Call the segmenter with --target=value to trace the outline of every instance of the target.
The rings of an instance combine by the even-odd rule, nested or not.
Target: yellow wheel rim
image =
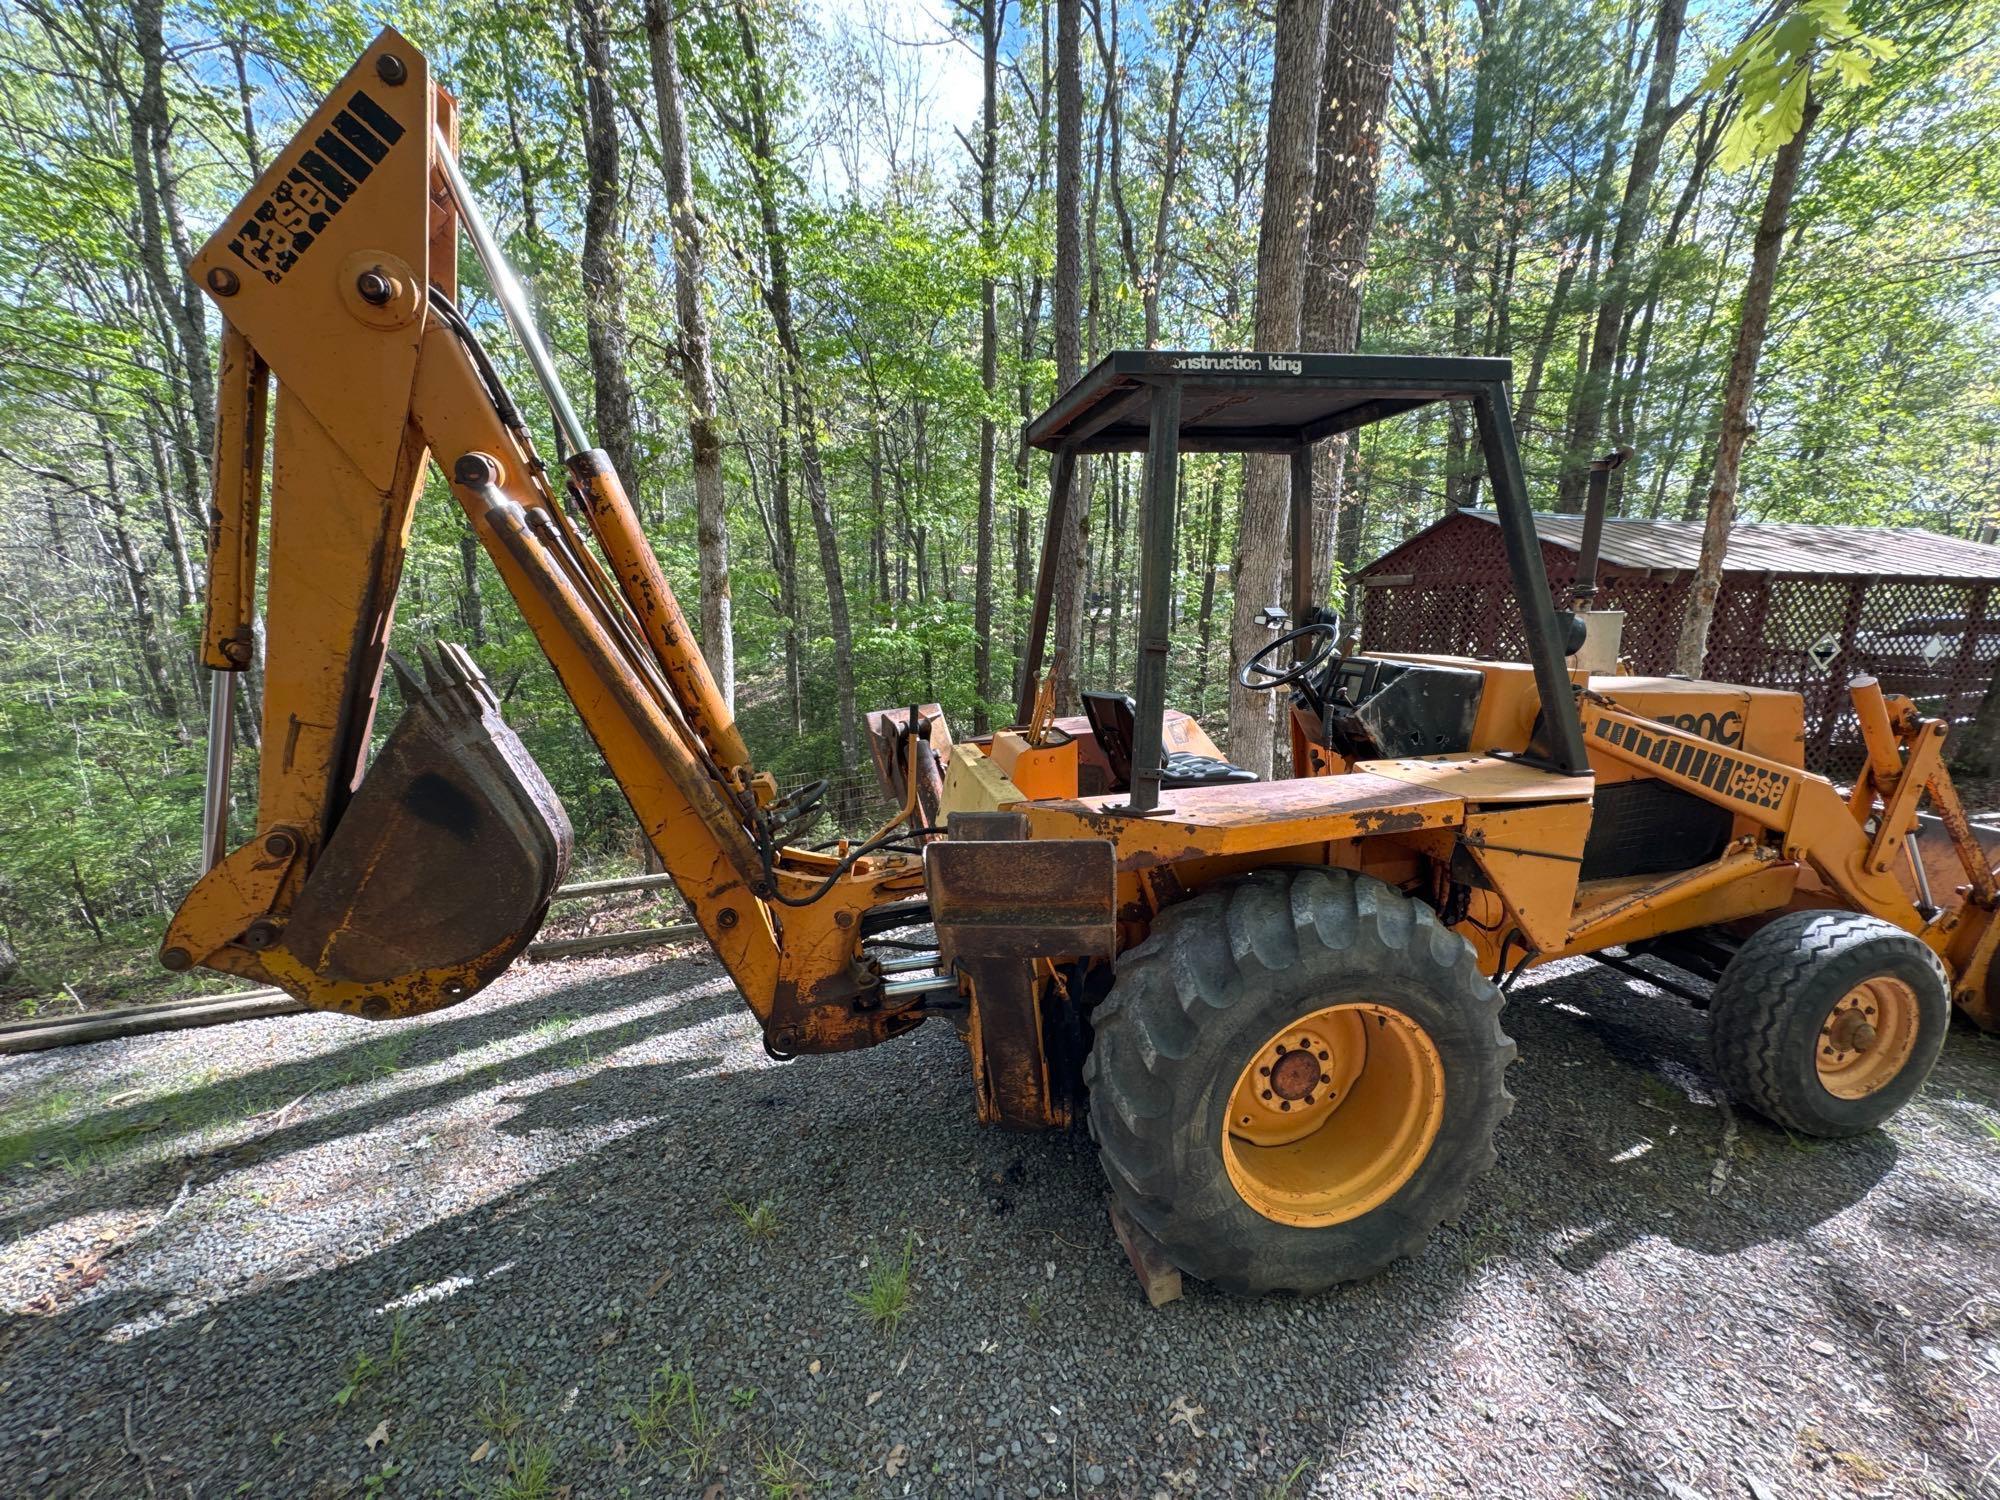
[[[1821,1084],[1830,1094],[1843,1099],[1859,1099],[1877,1092],[1898,1077],[1913,1053],[1919,1029],[1920,1009],[1914,989],[1903,980],[1880,975],[1853,987],[1830,1011],[1816,1040],[1816,1067]]]
[[[1442,1122],[1445,1091],[1444,1069],[1437,1048],[1423,1028],[1399,1010],[1359,1002],[1322,1008],[1269,1035],[1246,1062],[1232,1091],[1221,1143],[1225,1164],[1236,1192],[1260,1215],[1280,1223],[1313,1228],[1349,1221],[1379,1206],[1403,1186],[1431,1152]]]

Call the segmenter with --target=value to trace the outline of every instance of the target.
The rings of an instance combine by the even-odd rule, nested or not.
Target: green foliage
[[[1772,154],[1795,136],[1803,121],[1809,87],[1814,81],[1851,87],[1867,85],[1877,62],[1893,59],[1899,50],[1889,39],[1864,33],[1850,16],[1850,0],[1800,0],[1754,30],[1711,67],[1702,84],[1704,90],[1715,88],[1734,75],[1741,99],[1736,115],[1723,137],[1718,166],[1731,172]]]

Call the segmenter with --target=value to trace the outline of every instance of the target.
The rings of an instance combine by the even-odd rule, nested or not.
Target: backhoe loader
[[[1110,355],[1028,428],[1059,473],[1089,452],[1144,451],[1142,573],[1135,694],[1090,694],[1086,716],[1056,717],[1040,677],[1056,550],[1046,547],[1017,726],[955,744],[934,705],[871,716],[879,764],[901,805],[892,823],[821,853],[791,841],[811,807],[756,768],[609,460],[590,443],[456,161],[456,107],[410,42],[385,30],[199,253],[191,268],[224,322],[203,654],[217,676],[206,831],[211,862],[165,933],[160,958],[275,983],[315,1007],[392,1020],[461,1002],[502,972],[539,926],[569,857],[568,821],[468,654],[445,644],[408,664],[387,649],[413,509],[434,459],[775,1058],[869,1047],[941,1019],[965,1041],[980,1120],[1037,1130],[1089,1119],[1120,1215],[1176,1265],[1233,1291],[1318,1290],[1415,1251],[1493,1162],[1514,1046],[1499,1024],[1503,990],[1526,967],[1573,955],[1653,956],[1704,982],[1717,1076],[1732,1094],[1792,1130],[1840,1136],[1876,1126],[1918,1089],[1941,1047],[1952,999],[1991,1026],[1994,877],[1940,760],[1946,727],[1860,681],[1854,685],[1869,766],[1847,794],[1802,767],[1798,694],[1587,669],[1596,614],[1557,609],[1533,534],[1502,360],[1149,351]],[[1316,443],[1442,401],[1472,409],[1512,569],[1524,660],[1342,654],[1339,627],[1313,596],[1307,492]],[[1193,719],[1166,709],[1178,457],[1206,450],[1290,455],[1293,627],[1242,667],[1245,682],[1286,693],[1294,775],[1271,781],[1229,764]],[[550,408],[558,455],[547,461],[456,297],[459,237],[468,239]],[[226,807],[230,675],[248,666],[261,551],[268,649],[254,829],[232,844]],[[405,708],[379,745],[373,724],[385,668]],[[1949,848],[1918,849],[1918,807],[1928,799]],[[1045,536],[1068,525],[1058,481]]]

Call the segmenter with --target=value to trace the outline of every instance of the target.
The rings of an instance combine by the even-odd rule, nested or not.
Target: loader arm
[[[780,1053],[846,1050],[910,1029],[922,1013],[883,1002],[880,968],[860,955],[865,912],[923,893],[921,861],[863,845],[821,855],[783,845],[784,806],[757,772],[610,461],[586,441],[550,369],[545,380],[568,455],[553,473],[454,299],[459,231],[468,231],[505,306],[509,280],[453,160],[456,108],[413,45],[385,30],[190,265],[225,320],[203,660],[221,674],[250,665],[259,541],[265,543],[267,660],[254,834],[213,863],[176,913],[160,953],[168,968],[203,966],[274,983],[316,1007],[384,1017],[419,1013],[464,999],[498,974],[535,933],[567,865],[567,819],[468,656],[442,646],[421,671],[397,662],[406,715],[371,758],[374,720],[414,509],[434,460],[700,926]],[[268,505],[260,508],[267,408],[271,462]],[[533,364],[548,364],[531,326],[521,328]]]

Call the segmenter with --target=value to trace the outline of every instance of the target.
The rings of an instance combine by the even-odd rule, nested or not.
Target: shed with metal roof
[[[1845,722],[1845,683],[1855,672],[1873,671],[1890,691],[1916,696],[1928,711],[1964,721],[1975,713],[2000,658],[2000,548],[1923,529],[1741,521],[1731,528],[1723,581],[1702,674],[1710,679],[1790,688],[1806,696],[1808,764],[1837,774],[1853,770],[1860,753]],[[1470,509],[1451,512],[1359,570],[1363,649],[1436,652],[1506,659],[1519,652],[1521,634],[1494,512]],[[1698,522],[1608,518],[1603,531],[1596,607],[1626,612],[1622,652],[1635,672],[1670,672],[1700,544]],[[1583,521],[1581,515],[1537,514],[1534,523],[1551,585],[1563,600],[1574,577]]]

